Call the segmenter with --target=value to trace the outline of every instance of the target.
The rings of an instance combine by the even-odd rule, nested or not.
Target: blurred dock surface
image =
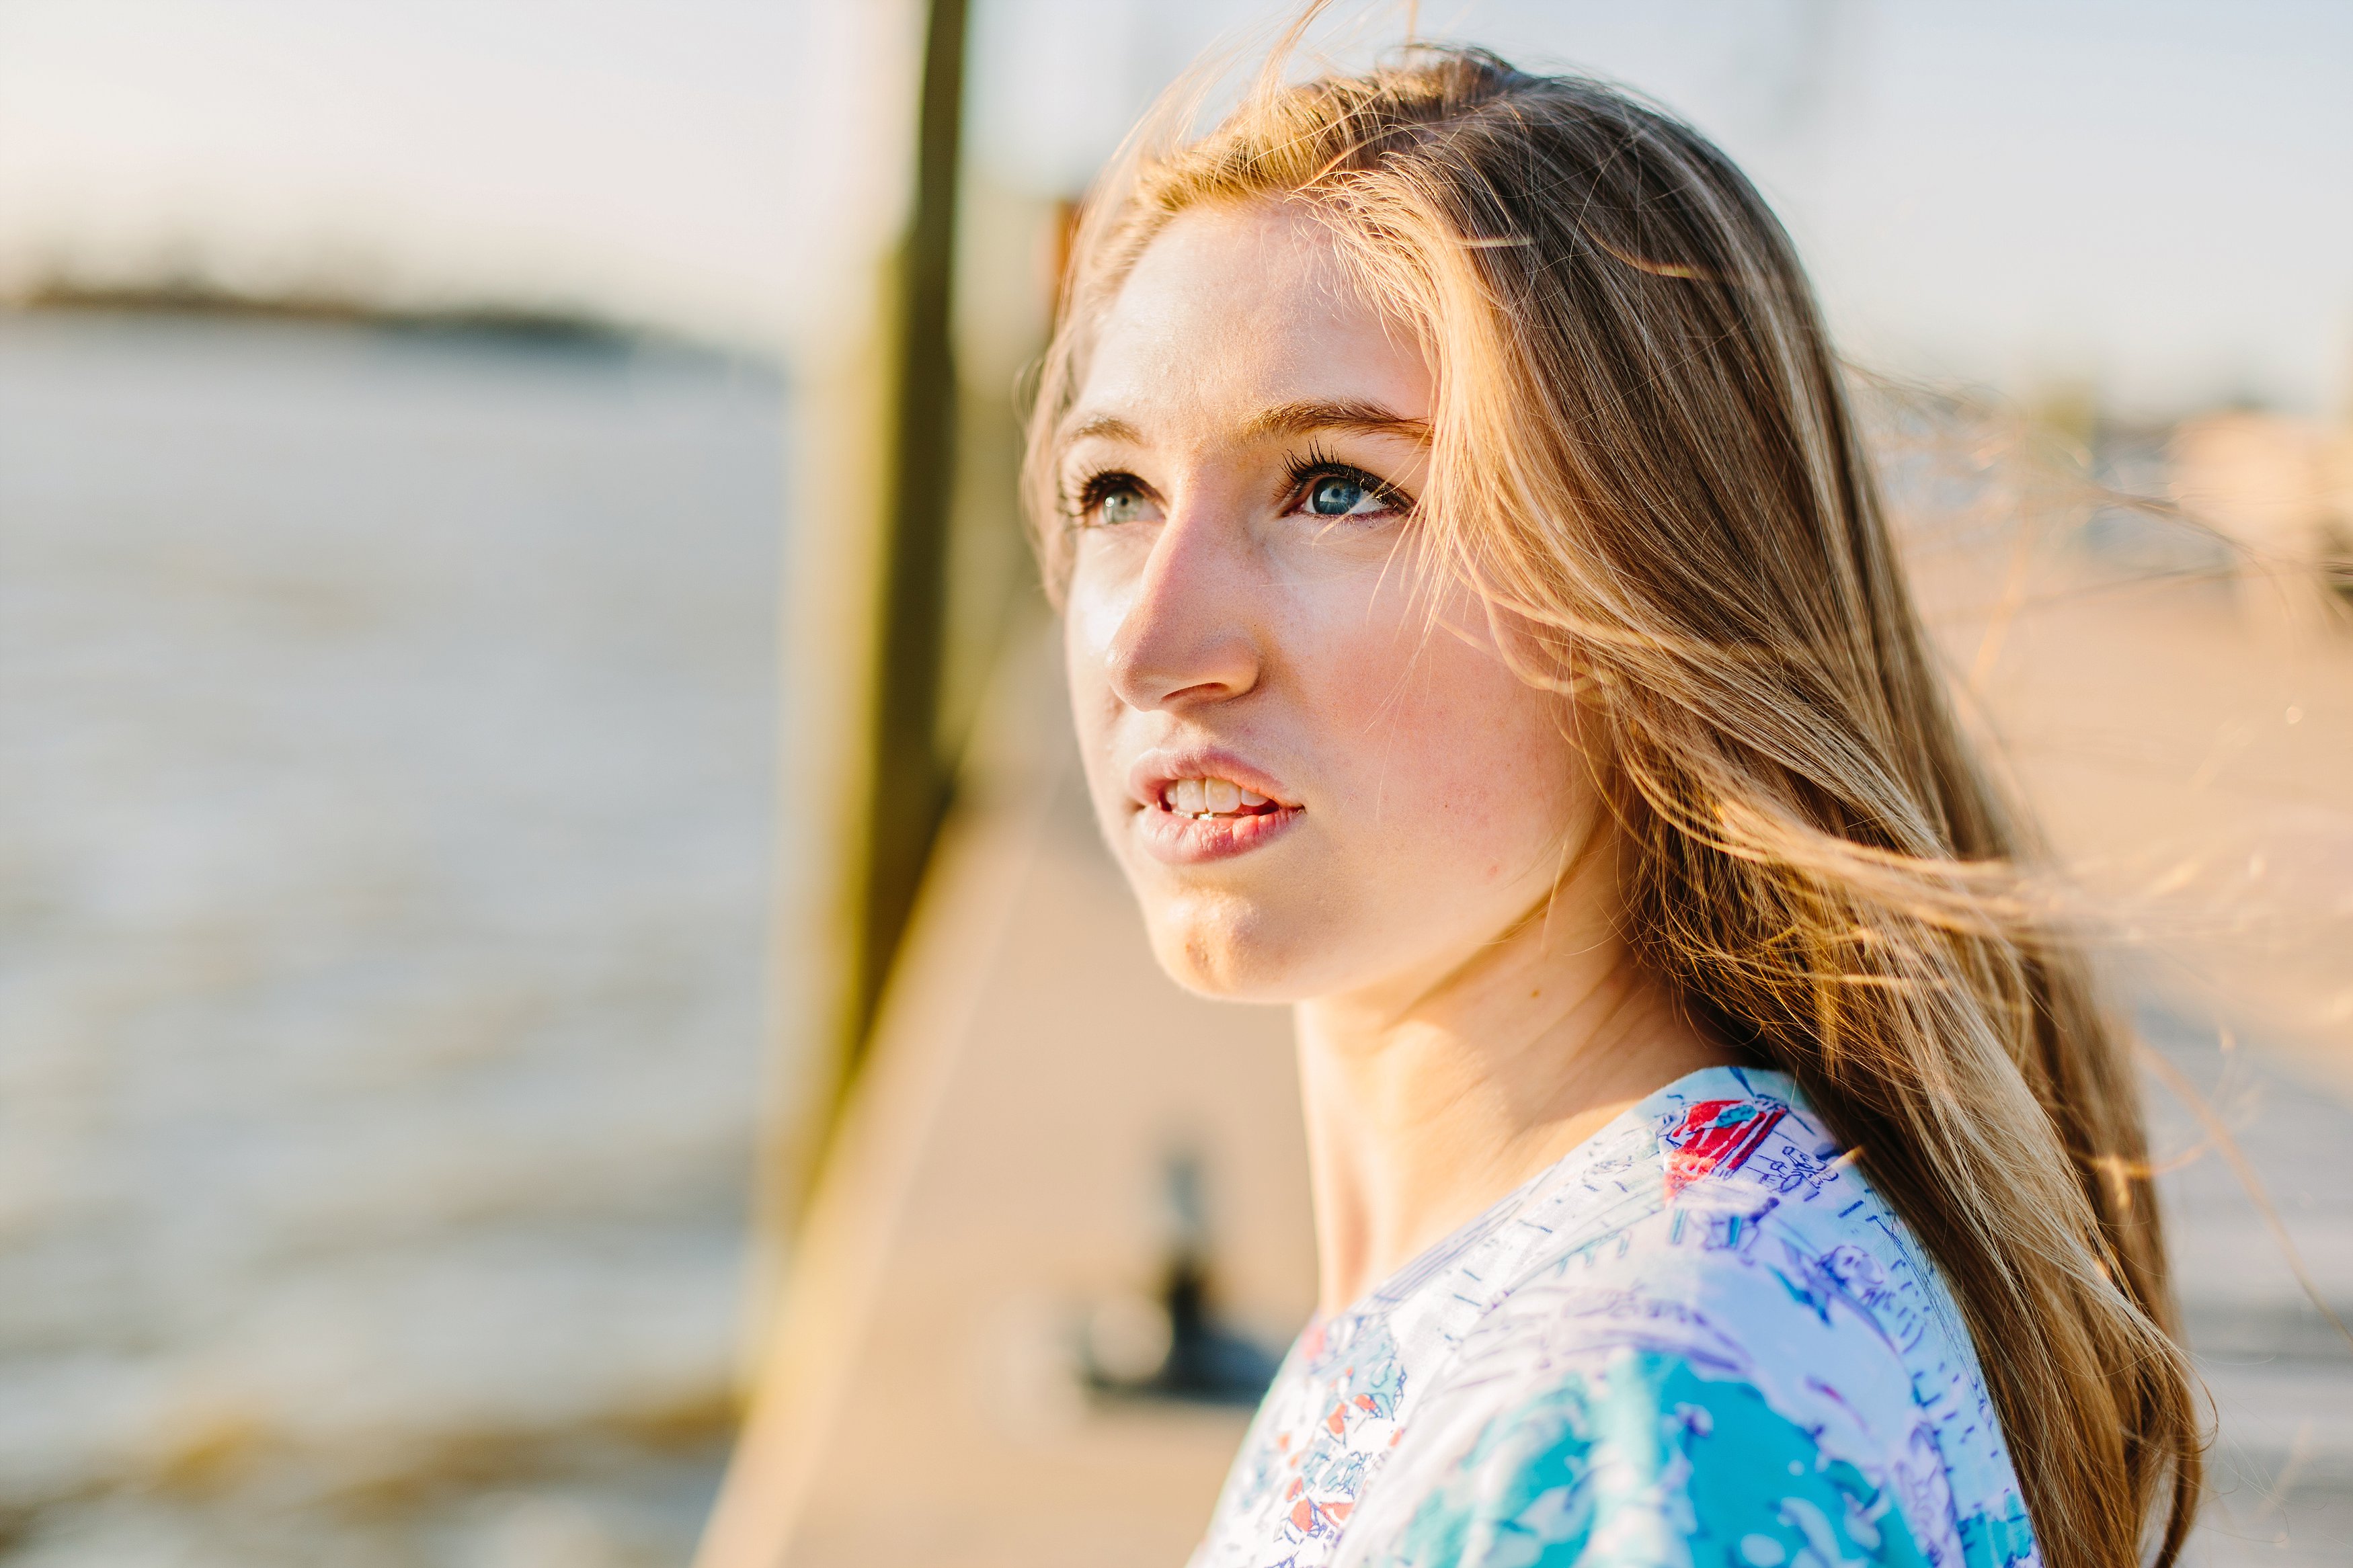
[[[2318,1567],[2353,1563],[2353,1346],[2306,1294],[2280,1242],[2229,1162],[2208,1148],[2160,1178],[2187,1337],[2220,1420],[2210,1457],[2211,1500],[2189,1562],[2214,1568],[2262,1563]],[[2234,1136],[2324,1300],[2341,1321],[2353,1324],[2353,1110],[2332,1086],[2314,1082],[2243,1047],[2225,1050],[2214,1035],[2152,1008],[2141,1019],[2149,1039],[2203,1095]],[[2179,1159],[2206,1144],[2206,1128],[2161,1089],[2152,1095],[2160,1152]]]
[[[1180,1563],[1190,1550],[1249,1416],[1248,1406],[1092,1392],[1086,1373],[1108,1331],[1145,1336],[1174,1244],[1166,1177],[1172,1157],[1199,1171],[1211,1302],[1222,1321],[1279,1353],[1313,1308],[1313,1248],[1288,1010],[1214,1004],[1185,994],[1162,975],[1086,802],[1052,652],[1039,643],[1017,658],[998,689],[886,1000],[873,1054],[796,1256],[768,1407],[755,1414],[743,1457],[746,1496],[702,1562],[747,1568],[775,1529],[794,1568],[1075,1568],[1111,1563]]]

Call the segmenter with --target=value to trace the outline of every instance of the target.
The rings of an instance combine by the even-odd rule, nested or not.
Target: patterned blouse
[[[1969,1338],[1940,1277],[1903,1223],[1818,1126],[1790,1079],[1777,1072],[1716,1068],[1692,1074],[1655,1094],[1338,1316],[1314,1321],[1290,1352],[1245,1440],[1192,1568],[1839,1568],[1851,1564],[2037,1568],[2037,1547]]]

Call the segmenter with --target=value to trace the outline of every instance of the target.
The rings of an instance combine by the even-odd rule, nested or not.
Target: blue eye
[[[1333,475],[1317,479],[1309,487],[1308,510],[1317,515],[1331,516],[1345,516],[1356,510],[1366,498],[1366,490],[1361,483],[1342,476]]]
[[[1123,487],[1106,491],[1097,502],[1103,524],[1113,525],[1134,521],[1142,516],[1145,504],[1143,496],[1134,489]]]

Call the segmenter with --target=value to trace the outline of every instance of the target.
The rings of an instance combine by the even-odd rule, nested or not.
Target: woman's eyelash
[[[1319,445],[1311,445],[1303,454],[1294,455],[1286,460],[1287,482],[1293,496],[1302,492],[1313,479],[1330,477],[1343,478],[1362,487],[1364,490],[1395,511],[1409,510],[1412,500],[1387,481],[1357,467],[1336,459]]]
[[[1321,446],[1311,446],[1304,453],[1289,457],[1285,464],[1286,487],[1294,497],[1306,489],[1312,480],[1321,478],[1341,478],[1356,484],[1389,509],[1400,511],[1410,510],[1413,500],[1394,486],[1362,468],[1337,459]],[[1145,487],[1136,476],[1125,470],[1102,470],[1084,477],[1073,489],[1066,489],[1062,501],[1066,514],[1073,521],[1082,521],[1095,511],[1108,497],[1124,491],[1145,494]]]
[[[1066,512],[1073,520],[1082,519],[1096,509],[1110,495],[1122,490],[1143,491],[1143,484],[1133,474],[1119,470],[1105,470],[1094,473],[1082,479],[1074,491],[1066,491],[1064,501]]]

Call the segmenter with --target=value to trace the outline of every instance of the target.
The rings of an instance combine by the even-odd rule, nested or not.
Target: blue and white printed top
[[[1820,1128],[1786,1075],[1720,1067],[1687,1076],[1652,1096],[1340,1315],[1314,1321],[1293,1349],[1252,1425],[1191,1568],[1840,1568],[1851,1564],[2040,1568],[2036,1543],[1968,1334],[1936,1270],[1900,1219]]]

